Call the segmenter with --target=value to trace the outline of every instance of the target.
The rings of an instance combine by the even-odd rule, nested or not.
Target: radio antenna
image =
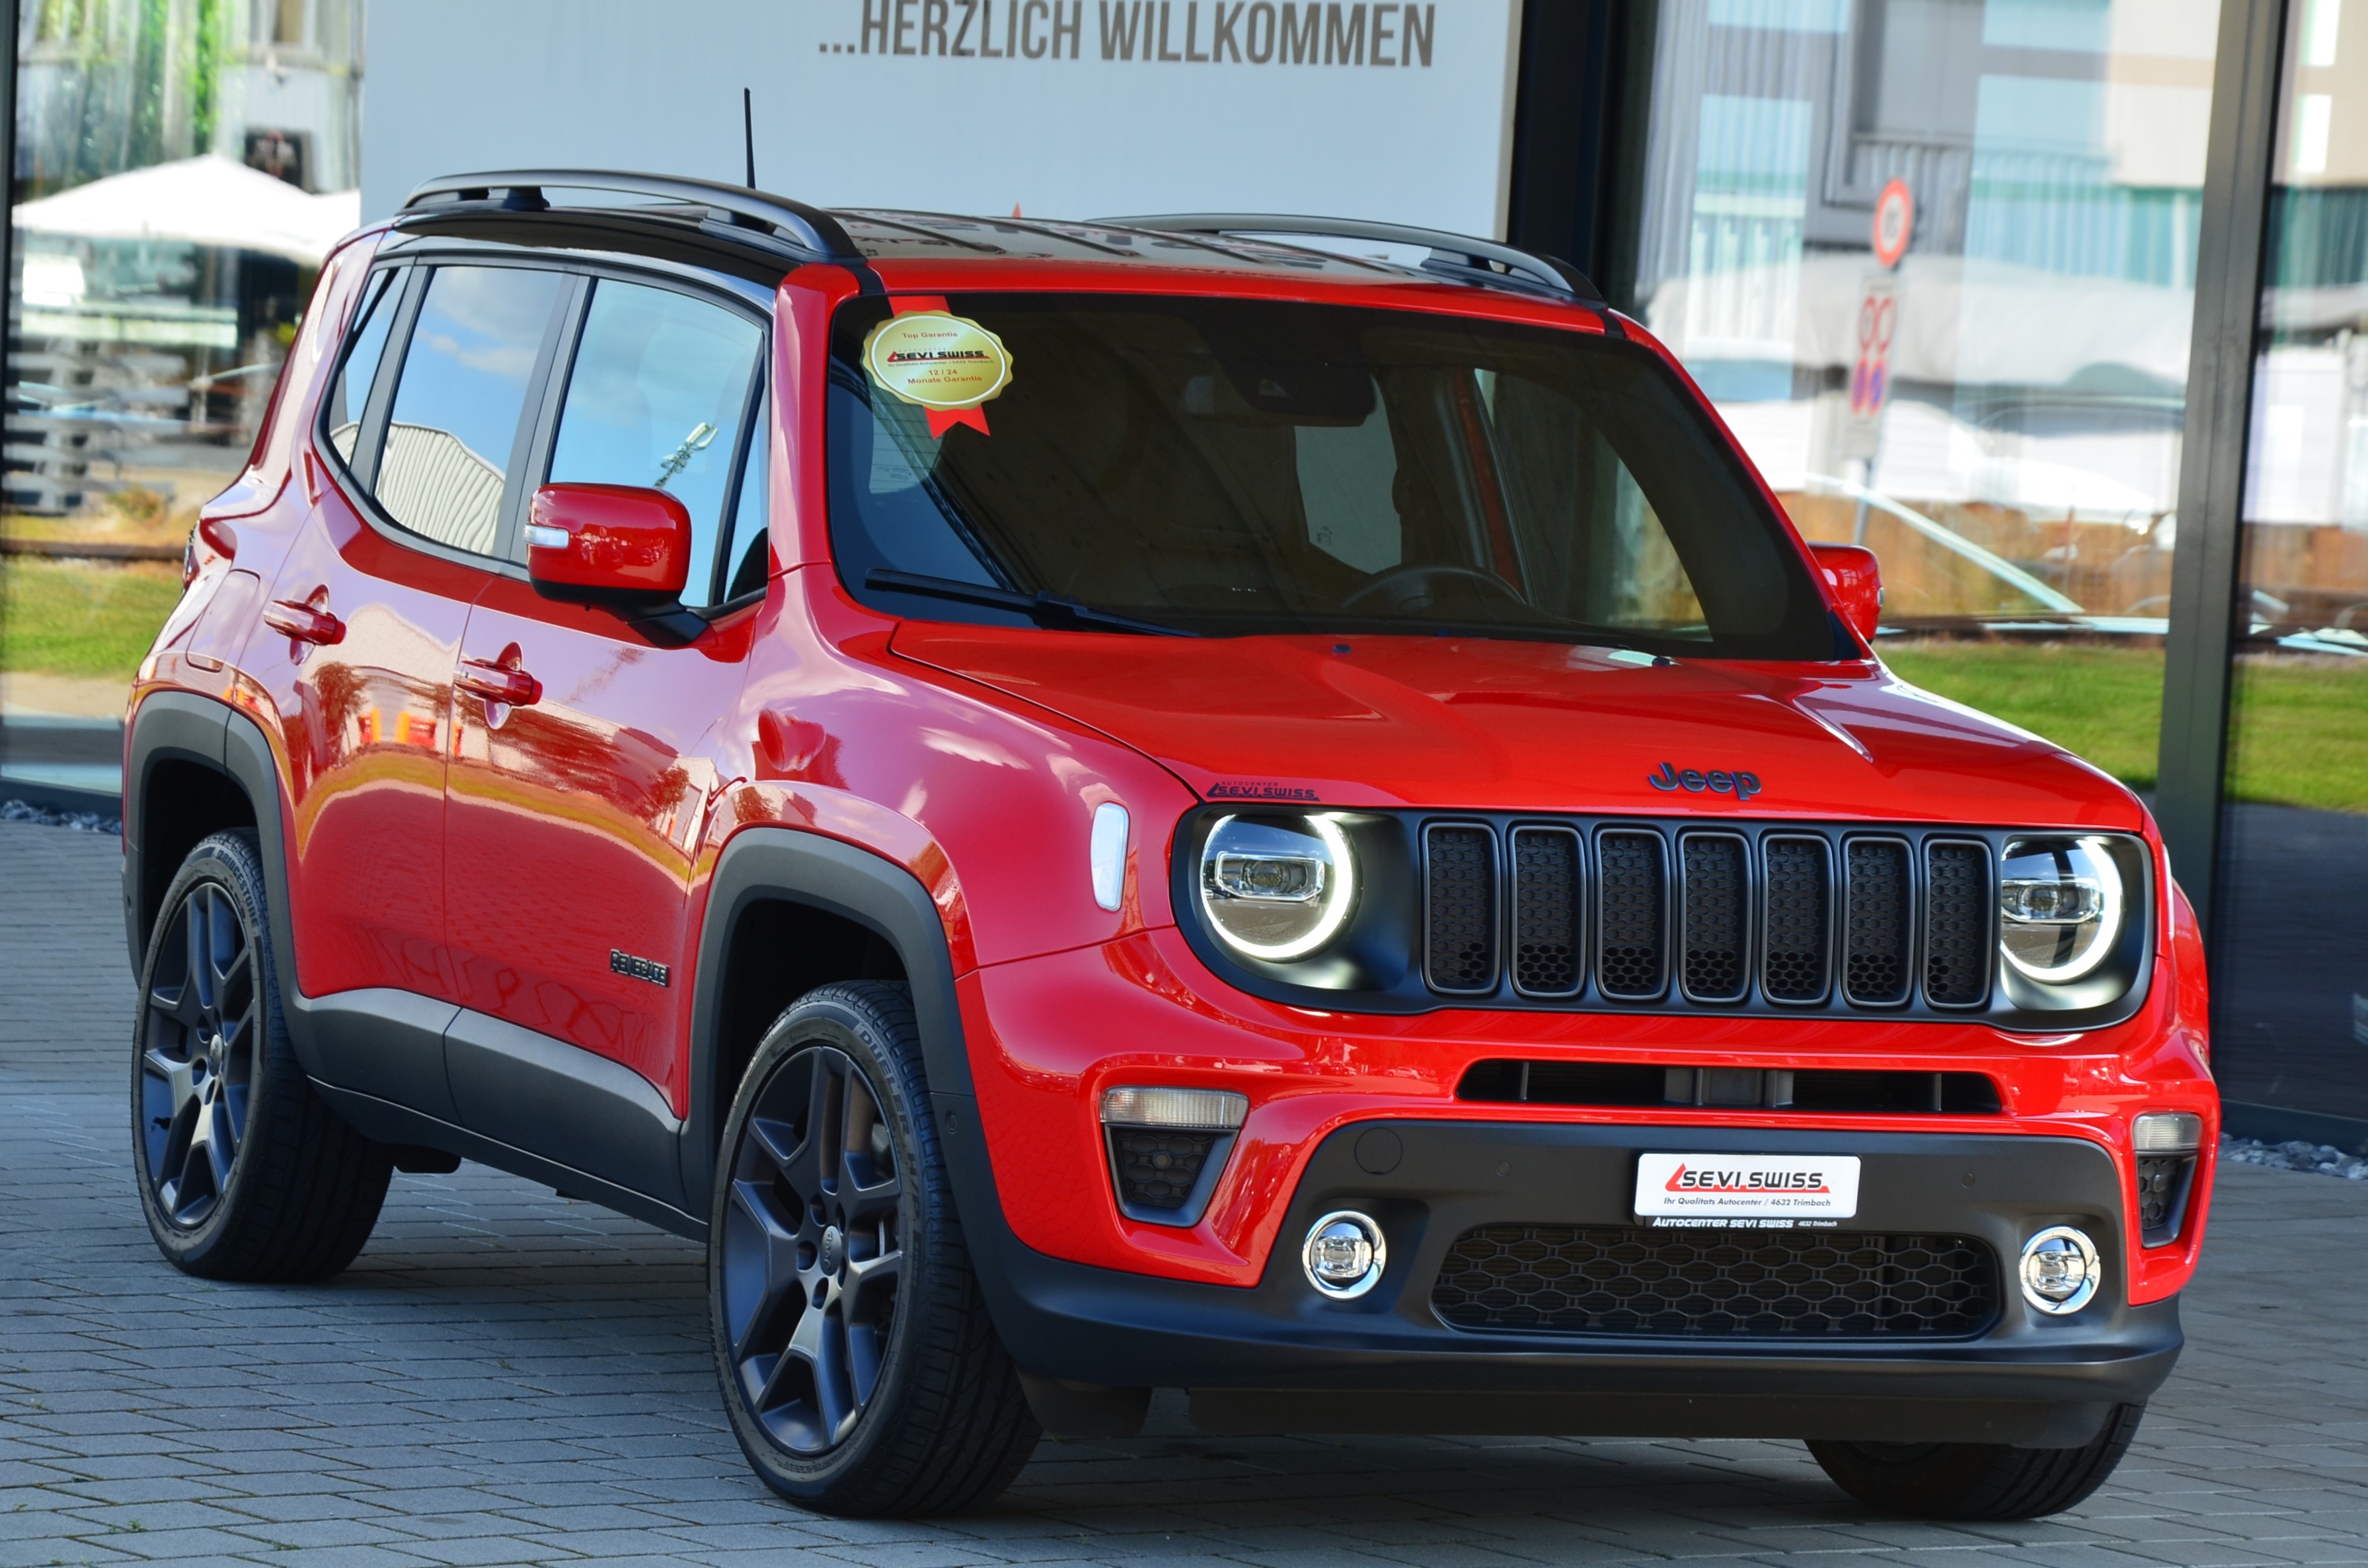
[[[746,156],[746,187],[753,191],[757,189],[753,129],[753,101],[751,89],[744,85],[744,138]]]

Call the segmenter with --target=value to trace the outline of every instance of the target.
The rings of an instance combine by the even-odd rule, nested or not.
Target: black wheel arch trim
[[[869,850],[822,835],[782,827],[751,826],[732,836],[719,857],[709,887],[698,950],[689,1054],[689,1098],[681,1147],[683,1192],[696,1197],[711,1190],[724,1118],[737,1085],[719,1083],[719,1058],[727,964],[735,930],[753,905],[775,902],[799,904],[856,923],[878,935],[897,954],[910,988],[933,1103],[945,1095],[968,1101],[975,1093],[962,1030],[951,949],[939,908],[920,881],[905,869]],[[1001,1214],[982,1148],[973,1165],[967,1151],[954,1162],[955,1188],[968,1213],[980,1211],[971,1195],[983,1192],[998,1225]]]

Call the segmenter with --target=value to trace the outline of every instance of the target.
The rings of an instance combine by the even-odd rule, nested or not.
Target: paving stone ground
[[[150,1561],[353,1565],[671,1562],[940,1568],[1011,1563],[1229,1563],[1249,1568],[1516,1568],[1530,1563],[1746,1562],[2107,1565],[2368,1562],[2368,1185],[2241,1166],[2223,1172],[2207,1267],[2188,1299],[2189,1351],[2112,1483],[2074,1513],[2036,1524],[1952,1528],[1873,1517],[1832,1489],[1798,1445],[1770,1442],[1209,1438],[1163,1403],[1148,1435],[1128,1442],[1047,1442],[1004,1501],[979,1517],[925,1524],[833,1522],[784,1506],[749,1477],[723,1423],[702,1338],[700,1250],[649,1228],[472,1165],[453,1177],[400,1177],[371,1244],[347,1275],[315,1288],[216,1286],[177,1275],[151,1248],[131,1185],[124,1104],[131,1000],[117,903],[118,841],[52,827],[0,826],[0,1565]]]

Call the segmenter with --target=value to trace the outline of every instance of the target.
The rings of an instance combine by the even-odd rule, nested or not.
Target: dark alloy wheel
[[[340,1272],[365,1244],[379,1212],[392,1170],[390,1152],[356,1132],[333,1111],[305,1078],[287,1032],[270,936],[267,879],[253,831],[216,833],[192,848],[165,894],[142,966],[131,1090],[134,1164],[144,1213],[155,1245],[177,1267],[210,1278],[308,1281]]]
[[[709,1289],[713,1349],[728,1416],[751,1467],[773,1490],[810,1509],[847,1516],[945,1514],[973,1506],[999,1494],[1029,1457],[1041,1433],[988,1316],[961,1228],[931,1105],[909,995],[900,984],[857,981],[812,991],[778,1019],[754,1051],[726,1120],[711,1221]]]
[[[821,1455],[848,1437],[877,1390],[897,1307],[903,1264],[900,1215],[903,1184],[876,1089],[845,1052],[825,1043],[797,1051],[768,1082],[751,1110],[732,1170],[720,1259],[724,1311],[735,1377],[754,1415],[781,1447],[797,1455]]]
[[[211,1215],[228,1190],[245,1131],[256,1070],[258,994],[248,931],[224,888],[199,881],[174,909],[161,942],[144,1005],[141,1052],[142,1129],[156,1207],[173,1225],[194,1230]]]

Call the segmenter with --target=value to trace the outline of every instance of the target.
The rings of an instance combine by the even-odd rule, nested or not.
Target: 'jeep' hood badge
[[[1656,790],[1672,791],[1681,789],[1692,792],[1709,791],[1733,794],[1740,801],[1747,801],[1763,789],[1761,782],[1754,773],[1738,770],[1679,770],[1665,760],[1657,771],[1647,775],[1648,781]]]

